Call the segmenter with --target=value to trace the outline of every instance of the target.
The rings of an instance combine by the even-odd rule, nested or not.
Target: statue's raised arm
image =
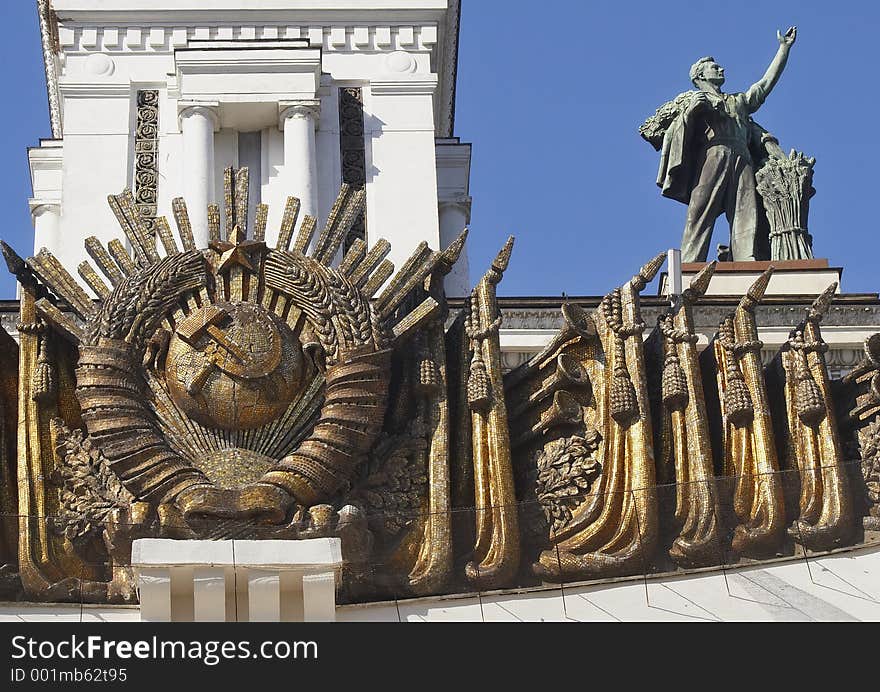
[[[797,28],[793,26],[788,29],[784,35],[777,31],[777,38],[779,42],[779,46],[775,55],[762,78],[748,89],[745,93],[748,109],[751,114],[759,109],[768,95],[776,85],[785,67],[791,47],[795,42],[797,34]]]

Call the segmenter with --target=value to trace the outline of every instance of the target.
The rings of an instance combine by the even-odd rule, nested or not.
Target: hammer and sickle
[[[239,362],[244,363],[248,356],[241,347],[229,338],[230,337],[218,326],[230,316],[228,311],[223,307],[216,305],[210,305],[205,310],[192,314],[180,323],[177,329],[178,336],[193,348],[197,350],[197,343],[205,333],[212,339],[203,351],[206,358],[201,368],[186,385],[187,392],[191,395],[195,396],[201,391],[214,369],[219,366],[223,359],[222,350]]]

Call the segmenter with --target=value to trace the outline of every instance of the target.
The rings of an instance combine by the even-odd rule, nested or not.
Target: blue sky
[[[689,88],[687,70],[697,57],[712,54],[726,69],[726,91],[742,91],[761,76],[777,48],[775,31],[796,23],[799,33],[786,72],[756,119],[778,137],[784,150],[795,148],[817,158],[810,221],[816,255],[845,268],[842,285],[845,292],[878,292],[877,190],[878,131],[874,129],[879,110],[876,35],[880,22],[880,2],[796,0],[717,2],[610,2],[591,0],[463,0],[456,134],[474,145],[471,186],[474,202],[469,245],[473,281],[483,271],[510,233],[518,236],[514,257],[499,291],[505,295],[600,295],[630,276],[643,261],[680,241],[686,207],[661,197],[655,184],[657,153],[637,135],[638,125],[662,102]],[[1,47],[7,82],[6,108],[0,109],[0,198],[6,217],[0,236],[25,253],[32,243],[27,198],[31,196],[25,148],[50,135],[36,17],[33,0],[6,0],[0,9],[8,33]],[[727,239],[727,224],[721,217],[711,247]],[[14,281],[0,277],[0,297],[13,297]]]

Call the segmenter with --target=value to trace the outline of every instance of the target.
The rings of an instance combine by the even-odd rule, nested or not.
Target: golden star
[[[228,240],[211,242],[211,248],[221,254],[217,272],[222,272],[235,265],[241,266],[252,272],[256,271],[250,259],[249,254],[255,251],[265,249],[265,242],[245,239],[244,235],[239,226],[235,226],[229,236]]]

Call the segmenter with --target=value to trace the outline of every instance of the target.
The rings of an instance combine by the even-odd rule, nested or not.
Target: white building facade
[[[459,0],[214,0],[39,0],[53,135],[29,151],[33,196],[30,201],[35,231],[35,251],[46,246],[72,271],[86,258],[83,241],[93,235],[103,244],[118,236],[118,224],[104,199],[130,187],[144,216],[173,218],[172,199],[185,197],[198,246],[208,245],[208,204],[223,204],[223,170],[229,166],[249,168],[252,210],[259,201],[269,205],[267,242],[277,233],[288,195],[299,197],[304,215],[325,219],[342,183],[366,187],[367,210],[356,230],[371,245],[382,236],[392,244],[391,260],[399,267],[421,240],[436,248],[445,248],[470,220],[468,185],[471,148],[453,136]],[[466,257],[446,284],[449,295],[464,295],[468,289]]]

